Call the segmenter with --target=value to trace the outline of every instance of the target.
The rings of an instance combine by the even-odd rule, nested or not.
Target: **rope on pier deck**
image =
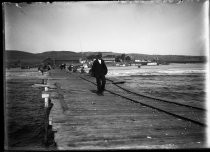
[[[113,94],[121,97],[136,103],[143,104],[141,105],[146,106],[150,108],[155,109],[159,111],[163,112],[169,115],[173,116],[177,118],[179,118],[183,120],[191,122],[199,125],[203,127],[206,127],[207,125],[203,123],[187,118],[173,113],[169,112],[153,106],[145,104],[141,102],[130,98],[119,94],[113,92],[109,90],[105,89],[106,91]],[[89,80],[84,78],[85,77],[80,76],[80,78],[93,84],[96,85],[95,83]]]
[[[120,86],[115,83],[111,83],[125,91],[130,92],[128,93],[132,93],[136,95],[148,98],[156,100],[163,102],[169,103],[177,105],[184,106],[190,108],[192,108],[200,110],[206,111],[206,109],[198,107],[187,105],[179,103],[174,102],[161,99],[154,97],[144,95],[131,91]],[[112,80],[108,79],[106,80],[113,82]]]

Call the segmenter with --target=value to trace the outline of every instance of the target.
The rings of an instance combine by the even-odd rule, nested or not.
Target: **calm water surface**
[[[182,102],[189,103],[195,103],[203,105],[205,104],[207,90],[205,89],[206,79],[206,74],[207,72],[205,64],[169,64],[171,65],[148,66],[142,66],[139,69],[137,66],[119,67],[109,67],[109,71],[107,77],[111,78],[113,77],[118,78],[127,82],[123,84],[123,86],[131,88],[137,92],[146,94],[157,97],[166,99],[172,101]]]
[[[35,88],[31,86],[37,83],[41,83],[41,75],[36,69],[24,70],[16,69],[12,69],[6,72],[6,88],[5,118],[6,122],[5,126],[6,130],[6,135],[8,142],[8,149],[23,149],[42,150],[46,149],[43,143],[44,135],[44,103],[41,97],[42,88]]]

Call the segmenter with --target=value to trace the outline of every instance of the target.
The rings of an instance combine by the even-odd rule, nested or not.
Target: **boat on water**
[[[115,64],[115,66],[123,67],[127,66],[131,66],[128,64],[122,63],[120,64]]]
[[[163,65],[169,65],[171,63],[167,62],[163,62],[159,64]]]
[[[156,62],[148,62],[147,65],[150,66],[155,66],[159,64]]]

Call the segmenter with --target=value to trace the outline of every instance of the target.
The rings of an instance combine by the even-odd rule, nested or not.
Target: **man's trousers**
[[[96,77],[97,87],[97,91],[100,93],[102,93],[105,89],[106,80],[104,75],[101,75]]]

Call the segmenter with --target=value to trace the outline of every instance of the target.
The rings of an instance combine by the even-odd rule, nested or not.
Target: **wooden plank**
[[[35,84],[31,86],[34,87],[47,87],[53,89],[55,89],[57,87],[55,86],[51,84],[52,85],[46,84]]]

